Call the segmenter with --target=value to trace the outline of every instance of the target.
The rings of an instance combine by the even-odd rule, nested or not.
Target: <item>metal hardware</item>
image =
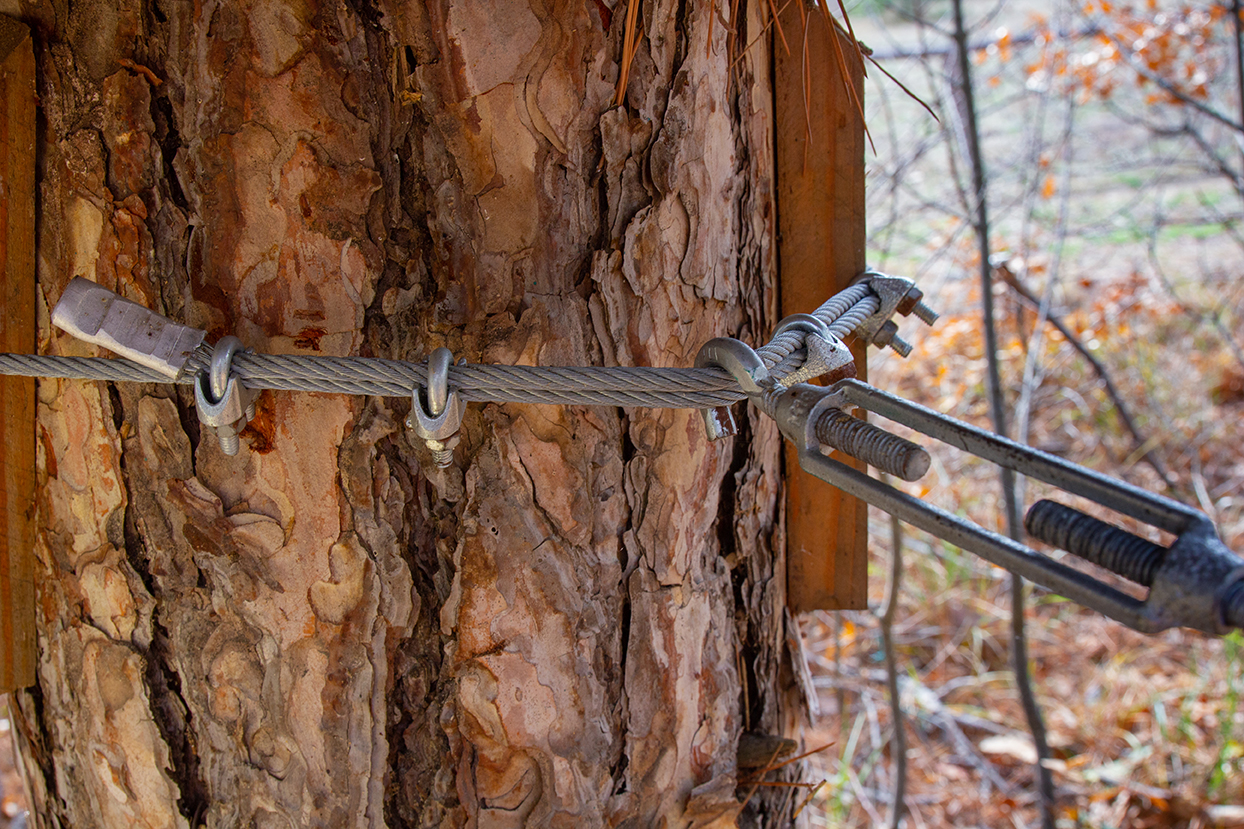
[[[902,356],[907,358],[912,350],[911,345],[897,335],[898,327],[890,318],[896,313],[904,315],[913,314],[925,324],[932,325],[938,318],[938,314],[922,301],[924,295],[911,280],[867,270],[853,284],[866,283],[881,303],[878,311],[866,320],[857,330],[857,334],[866,342],[883,347],[887,345]]]
[[[898,336],[898,325],[892,320],[886,320],[878,329],[871,340],[873,344],[879,346],[888,346],[905,358],[910,355],[913,350],[911,345]]]
[[[227,336],[218,341],[213,350],[209,372],[199,372],[194,382],[196,407],[200,421],[215,431],[223,453],[229,456],[237,455],[239,448],[239,433],[254,416],[254,392],[246,388],[232,372],[232,360],[235,353],[242,349],[242,343],[235,336]]]
[[[449,349],[441,347],[434,350],[428,357],[426,393],[420,386],[412,389],[412,406],[410,415],[406,418],[406,425],[425,441],[432,454],[434,462],[439,468],[446,468],[453,464],[453,450],[459,441],[459,431],[466,407],[456,389],[450,389],[448,383],[448,370],[453,361],[453,356]],[[426,395],[426,409],[423,401]]]
[[[741,341],[729,338],[717,338],[706,343],[697,357],[697,367],[712,365],[724,368],[738,381],[753,403],[776,419],[784,432],[790,429],[801,431],[802,441],[812,446],[826,445],[908,481],[916,480],[926,472],[930,464],[929,455],[917,445],[843,412],[843,399],[828,392],[826,388],[802,383],[787,389],[773,385],[757,353]],[[798,412],[788,406],[784,418],[777,413],[782,410],[775,400],[798,401]]]
[[[828,408],[814,422],[814,435],[820,443],[837,449],[868,464],[908,482],[918,480],[928,471],[931,461],[927,452],[915,444],[837,408]]]
[[[923,291],[914,285],[908,289],[904,297],[899,303],[896,309],[898,313],[904,316],[913,315],[928,326],[932,326],[938,320],[940,315],[922,301],[924,296]]]
[[[784,434],[796,444],[801,468],[903,520],[1137,630],[1152,633],[1179,625],[1219,635],[1234,627],[1244,627],[1244,560],[1228,550],[1217,536],[1211,521],[1197,510],[961,422],[855,380],[844,380],[825,390],[796,385],[773,400],[773,414]],[[1149,580],[1149,595],[1142,601],[1068,565],[900,491],[820,453],[814,424],[825,407],[860,407],[987,460],[1078,495],[1176,536],[1175,544],[1159,553],[1080,519],[1078,526],[1066,526],[1071,515],[1042,506],[1027,521],[1034,534],[1143,582]]]
[[[776,420],[780,430],[802,451],[806,448],[819,454],[823,445],[864,461],[882,471],[908,481],[916,481],[927,472],[931,462],[927,452],[914,443],[851,415],[847,410],[855,407],[837,390],[838,384],[829,388],[798,383],[786,390],[777,390],[760,403]]]
[[[1180,534],[1173,547],[1165,548],[1101,521],[1078,510],[1049,500],[1041,500],[1032,506],[1025,518],[1025,527],[1034,538],[1077,555],[1151,589],[1147,603],[1155,617],[1173,619],[1172,624],[1192,627],[1210,633],[1223,633],[1234,627],[1244,627],[1244,561],[1224,546],[1209,519],[1202,515]]]
[[[844,342],[830,332],[827,325],[817,317],[807,314],[793,314],[783,319],[778,325],[774,333],[774,339],[789,330],[805,331],[805,346],[807,354],[803,366],[780,380],[783,386],[789,386],[827,375],[830,382],[856,376],[854,357]]]
[[[695,364],[697,368],[717,367],[727,370],[749,395],[760,394],[772,385],[767,369],[759,356],[751,347],[736,339],[723,337],[712,339],[705,343],[697,353]],[[730,406],[721,406],[701,410],[709,440],[717,440],[737,434],[737,427]]]
[[[1146,587],[1151,586],[1157,568],[1166,553],[1166,549],[1145,539],[1101,521],[1078,510],[1050,500],[1040,500],[1030,508],[1024,519],[1024,526],[1030,536],[1051,546],[1067,551]]]
[[[178,377],[191,353],[198,347],[206,336],[206,332],[176,323],[83,277],[75,277],[66,287],[52,312],[51,320],[54,325],[80,339],[106,348],[122,356],[174,379]]]

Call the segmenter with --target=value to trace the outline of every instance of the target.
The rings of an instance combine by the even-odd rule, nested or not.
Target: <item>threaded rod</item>
[[[1163,547],[1099,520],[1076,509],[1048,500],[1040,500],[1032,506],[1025,517],[1025,528],[1031,536],[1043,542],[1062,549],[1147,587],[1152,585],[1154,574],[1167,550]]]
[[[930,465],[930,458],[923,448],[901,437],[854,417],[839,409],[827,409],[818,419],[815,426],[815,434],[818,441],[906,481],[915,481],[926,473]]]

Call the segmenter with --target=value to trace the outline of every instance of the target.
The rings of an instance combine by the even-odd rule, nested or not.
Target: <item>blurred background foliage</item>
[[[1228,546],[1244,554],[1244,98],[1238,3],[974,2],[963,3],[991,222],[989,229],[1002,381],[1012,438],[1198,506],[1213,518]],[[1035,587],[1026,615],[1035,692],[1046,716],[1060,827],[1244,826],[1244,718],[1239,635],[1219,640],[1180,630],[1145,638]],[[916,280],[942,318],[932,330],[908,323],[903,333],[917,348],[909,359],[875,351],[869,358],[872,383],[978,425],[990,427],[965,101],[959,89],[952,3],[941,0],[870,0],[846,6],[853,28],[876,62],[920,100],[870,66],[864,103],[873,149],[868,155],[869,264]],[[905,827],[1042,825],[1033,771],[1035,756],[1012,673],[1006,573],[910,529],[892,629],[906,742]],[[877,512],[871,523],[874,612],[827,613],[804,621],[805,644],[822,712],[806,744],[831,746],[817,753],[805,779],[823,784],[799,818],[814,826],[895,825],[891,800],[898,777],[880,624],[893,546],[889,518]],[[936,446],[933,470],[908,490],[1001,532],[1003,518],[996,469]],[[1025,506],[1049,491],[1032,482],[1022,485]],[[1128,527],[1163,542],[1156,530]]]

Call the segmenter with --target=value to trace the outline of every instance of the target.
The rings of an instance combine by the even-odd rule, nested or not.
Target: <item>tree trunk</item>
[[[740,732],[788,732],[798,716],[784,629],[784,568],[778,507],[780,439],[771,422],[740,413],[740,436],[711,444],[695,411],[472,404],[452,468],[440,471],[403,424],[410,400],[264,392],[237,457],[223,456],[184,388],[48,381],[38,384],[38,687],[14,696],[36,826],[733,826]],[[40,348],[46,353],[93,354],[92,349],[48,328],[47,313],[71,278],[81,274],[174,318],[269,352],[419,359],[441,344],[472,363],[690,366],[702,342],[722,334],[760,342],[775,324],[771,92],[763,4],[696,3],[644,0],[624,105],[613,105],[627,11],[625,2],[496,2],[49,0],[14,12],[36,30],[41,110],[39,241]],[[782,811],[754,797],[742,823]]]

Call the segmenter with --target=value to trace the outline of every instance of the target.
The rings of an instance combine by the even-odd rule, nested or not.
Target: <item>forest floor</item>
[[[976,71],[993,214],[993,261],[1039,296],[1050,287],[1050,309],[1106,368],[1145,440],[1137,447],[1088,362],[999,277],[995,285],[1003,379],[1012,431],[1023,421],[1029,444],[1198,507],[1210,515],[1228,546],[1244,554],[1244,311],[1244,248],[1235,229],[1243,216],[1232,183],[1210,172],[1192,141],[1157,137],[1140,116],[1144,99],[1068,99],[1033,85],[1033,49],[1021,54],[978,53]],[[1034,687],[1049,731],[1059,827],[1244,827],[1244,638],[1237,633],[1220,639],[1180,630],[1144,636],[1036,587],[1025,611]],[[905,526],[901,591],[893,630],[907,750],[906,827],[1040,826],[1034,777],[1035,754],[1012,673],[1008,573]],[[938,53],[948,42],[895,17],[853,14],[856,31],[876,52],[897,55],[884,64],[943,115],[939,124],[874,70],[866,91],[867,117],[877,150],[868,152],[870,265],[918,280],[943,318],[929,330],[910,320],[901,329],[916,349],[906,361],[891,353],[870,355],[870,383],[989,429],[978,256],[964,217],[962,176]],[[804,645],[822,710],[803,740],[807,749],[830,746],[814,756],[804,780],[824,784],[805,811],[809,826],[889,826],[896,760],[891,754],[892,719],[879,622],[894,547],[888,515],[871,516],[870,611],[816,614],[803,620]],[[932,471],[906,491],[1004,533],[997,469],[922,438],[934,457]],[[1035,7],[1010,4],[994,17],[985,35],[1015,37],[1050,23],[1032,15]],[[1170,488],[1142,458],[1148,451],[1169,471]],[[1029,481],[1025,505],[1052,492]],[[968,3],[977,20],[1000,6]],[[1157,531],[1130,524],[1132,531],[1169,544]]]

